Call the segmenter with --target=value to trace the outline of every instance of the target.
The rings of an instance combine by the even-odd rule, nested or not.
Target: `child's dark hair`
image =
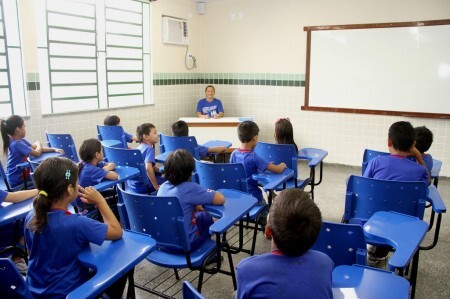
[[[136,130],[136,134],[139,141],[140,142],[142,143],[143,141],[143,135],[147,135],[150,134],[151,129],[156,128],[153,124],[149,123],[142,123],[144,124],[139,125]]]
[[[10,135],[13,135],[17,128],[21,128],[23,126],[24,122],[23,118],[21,116],[15,115],[11,115],[10,117],[5,120],[1,120],[0,124],[1,132],[3,143],[3,149],[4,155],[7,155],[9,146],[10,144]]]
[[[321,213],[318,207],[310,198],[309,194],[301,190],[292,188],[284,190],[278,195],[271,208],[268,224],[272,231],[272,237],[278,249],[286,256],[300,256],[307,252],[315,242],[322,226],[322,220]]]
[[[390,139],[394,148],[394,149],[402,151],[409,151],[414,144],[415,138],[415,134],[414,129],[410,122],[403,121],[399,121],[392,124],[389,130],[388,136]]]
[[[433,142],[433,134],[427,127],[423,126],[419,127],[414,128],[415,134],[415,139],[416,143],[415,146],[419,151],[421,153],[428,151],[431,146]]]
[[[195,162],[193,157],[191,153],[184,149],[177,149],[177,150],[169,154],[165,162],[164,167],[165,176],[170,183],[174,185],[178,185],[189,180],[195,168]]]
[[[78,178],[78,170],[74,162],[67,158],[63,157],[51,157],[44,160],[36,169],[33,176],[36,188],[41,191],[34,199],[33,203],[35,214],[28,225],[29,229],[35,232],[41,232],[44,230],[47,223],[47,214],[50,210],[52,203],[62,200],[68,189],[69,185],[72,185],[75,189]]]
[[[116,126],[120,124],[120,120],[119,116],[115,115],[107,115],[107,116],[104,120],[104,125],[111,126]]]
[[[296,152],[298,152],[298,148],[294,140],[293,133],[293,127],[289,119],[287,118],[281,118],[276,121],[275,126],[275,138],[277,143],[280,144],[293,144],[295,148]]]
[[[172,124],[172,131],[174,136],[179,137],[184,136],[188,136],[189,134],[189,128],[186,122],[181,120],[178,121]]]
[[[208,88],[211,88],[209,87],[213,88],[214,92],[215,92],[215,87],[212,85],[208,85],[207,87],[206,85],[205,92],[206,92]]]
[[[251,141],[255,136],[259,134],[259,128],[255,122],[251,121],[244,121],[239,124],[239,125],[237,129],[239,140],[243,143],[247,143]]]
[[[80,159],[84,162],[90,163],[95,157],[95,153],[100,153],[102,149],[102,145],[101,143],[98,139],[92,138],[90,139],[84,140],[80,147],[79,152]],[[82,163],[78,164],[79,171],[80,173],[82,169],[84,164]]]

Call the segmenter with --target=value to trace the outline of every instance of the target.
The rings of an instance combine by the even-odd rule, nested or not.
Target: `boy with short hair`
[[[186,122],[181,120],[178,121],[172,124],[172,128],[173,136],[180,137],[185,136],[189,136],[189,128]],[[208,147],[210,148],[200,145],[198,145],[198,149],[200,157],[206,157],[208,153],[221,153],[226,152],[227,148],[223,146],[213,147]]]
[[[252,178],[252,175],[258,173],[258,171],[264,172],[266,169],[275,173],[281,173],[287,168],[285,163],[281,163],[277,165],[267,161],[256,154],[253,151],[258,142],[259,129],[256,123],[252,121],[245,121],[240,123],[237,130],[239,139],[241,142],[241,146],[237,149],[233,151],[230,157],[230,163],[239,163],[243,164],[247,175],[248,192],[253,196],[258,199],[258,205],[264,205],[266,204],[261,191],[258,186],[257,181]]]
[[[310,249],[315,242],[322,226],[321,212],[306,192],[298,189],[287,189],[280,192],[270,210],[267,221],[266,234],[272,235],[272,252],[244,259],[237,266],[237,299],[252,298],[304,298],[324,299],[333,298],[331,285],[332,281],[332,272],[334,265],[332,261],[326,254]]]
[[[385,180],[406,181],[422,181],[429,185],[430,181],[427,172],[420,155],[417,155],[417,151],[414,146],[415,144],[415,134],[413,126],[409,122],[399,121],[390,126],[388,136],[388,144],[390,155],[376,157],[369,161],[368,165],[363,175],[365,177]],[[416,157],[419,164],[407,158],[408,155],[412,155]]]
[[[433,159],[431,155],[426,153],[429,149],[431,146],[433,142],[433,134],[426,126],[422,126],[420,127],[416,127],[414,128],[415,134],[415,139],[416,143],[415,145],[416,149],[420,152],[422,159],[427,168],[427,169],[431,174],[431,171],[433,167]]]

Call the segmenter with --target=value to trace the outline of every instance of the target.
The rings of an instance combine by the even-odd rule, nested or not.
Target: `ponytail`
[[[21,128],[23,126],[24,122],[23,118],[21,116],[15,115],[11,115],[8,119],[4,120],[2,120],[0,124],[3,143],[3,149],[4,155],[7,155],[9,146],[10,144],[10,136],[13,135],[17,128]]]
[[[51,201],[48,197],[43,194],[41,194],[45,192],[41,192],[34,198],[33,205],[35,213],[34,217],[29,221],[28,228],[31,230],[35,232],[42,232],[44,229],[47,223],[47,214],[50,210],[52,202]]]

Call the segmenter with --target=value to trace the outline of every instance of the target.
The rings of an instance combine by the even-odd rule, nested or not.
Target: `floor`
[[[438,245],[434,249],[427,251],[421,251],[420,255],[418,279],[416,293],[416,299],[450,298],[450,281],[448,277],[450,270],[450,254],[448,248],[450,241],[450,226],[448,216],[444,214]],[[360,174],[361,168],[331,164],[324,164],[324,176],[322,184],[315,188],[315,200],[322,212],[323,220],[340,222],[344,208],[345,189],[346,179],[353,174]],[[177,282],[172,276],[167,282],[161,282],[171,275],[174,271],[167,271],[151,264],[144,260],[136,267],[135,278],[136,283],[145,284],[149,286],[156,286],[175,298],[182,298],[180,291],[182,282]],[[205,298],[230,298],[233,294],[233,286],[230,277],[222,274],[217,274],[212,276],[206,274],[202,292]],[[450,206],[450,178],[440,178],[438,188],[447,206]],[[259,233],[257,239],[256,255],[270,251],[270,242]],[[194,281],[192,285],[196,286],[197,273],[190,273],[186,271],[180,271],[181,281],[186,280]],[[154,295],[143,291],[136,288],[137,298],[159,298]],[[310,172],[305,164],[300,164],[300,177],[306,177]],[[249,255],[242,253],[233,256],[234,267],[241,260]],[[232,237],[234,230],[228,234],[231,243],[236,241],[236,237]],[[424,244],[430,244],[430,239],[424,239]],[[223,253],[225,265],[229,264],[226,257]],[[250,241],[249,235],[243,240]]]

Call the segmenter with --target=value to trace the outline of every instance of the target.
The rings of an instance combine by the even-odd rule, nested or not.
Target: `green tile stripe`
[[[177,85],[200,84],[214,84],[237,85],[254,85],[277,86],[284,86],[301,87],[305,86],[305,78],[304,74],[288,74],[266,73],[153,73],[153,85]]]

